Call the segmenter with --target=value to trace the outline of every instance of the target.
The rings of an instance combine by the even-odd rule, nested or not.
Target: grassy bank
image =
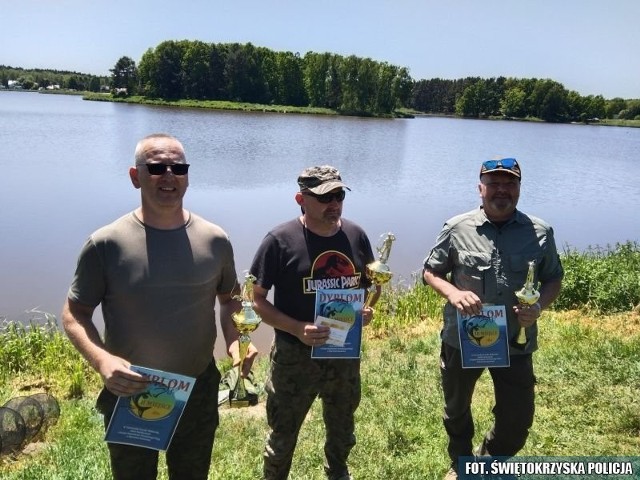
[[[631,127],[640,128],[640,120],[636,119],[631,120],[617,119],[602,119],[594,125],[613,126]]]
[[[178,100],[153,99],[142,96],[119,97],[106,93],[82,92],[83,100],[112,102],[173,107],[213,109],[234,111],[257,112],[310,114],[327,115],[341,115],[345,114],[333,109],[310,107],[301,107],[281,105],[259,104],[240,102],[205,100],[190,100],[186,99]],[[451,114],[429,114],[406,108],[399,108],[390,115],[382,115],[382,117],[390,117],[411,118],[419,116],[451,117],[459,118]],[[592,125],[634,127],[640,127],[640,120],[603,119],[588,124]],[[543,122],[540,118],[514,118],[509,120]],[[505,117],[488,117],[493,120],[505,120]]]
[[[330,115],[345,115],[345,113],[333,109],[313,107],[304,107],[281,105],[209,100],[191,100],[187,99],[175,100],[154,99],[141,96],[118,97],[109,94],[85,92],[83,96],[84,100],[113,102],[159,106],[208,109],[251,112],[276,113],[303,114]],[[412,110],[403,108],[389,115],[375,115],[376,117],[383,118],[398,117],[409,118],[415,116]]]
[[[314,114],[325,115],[338,115],[337,111],[325,108],[303,107],[276,105],[256,104],[241,102],[202,100],[174,100],[152,99],[141,96],[119,97],[115,97],[110,94],[90,93],[86,93],[82,98],[86,100],[97,101],[103,101],[173,107],[213,109],[222,110],[256,112],[285,113]]]
[[[640,448],[640,414],[636,398],[640,383],[640,314],[627,310],[617,313],[595,310],[593,303],[587,307],[544,312],[541,320],[540,349],[535,355],[536,375],[538,380],[535,422],[522,456],[636,455]],[[363,345],[363,400],[357,414],[357,444],[351,455],[352,474],[359,480],[419,480],[440,478],[448,467],[445,435],[441,422],[442,401],[438,365],[441,299],[429,289],[419,285],[406,289],[386,287],[373,324],[367,328]],[[99,385],[97,376],[83,362],[64,336],[50,324],[30,329],[13,326],[4,331],[0,345],[0,404],[15,396],[48,390],[60,400],[62,413],[59,422],[50,428],[35,453],[0,458],[0,478],[10,480],[109,478],[108,457],[104,443],[101,418],[92,407]],[[217,480],[252,480],[260,477],[262,447],[267,429],[263,401],[256,407],[234,410],[223,408],[210,477]],[[623,305],[638,304],[635,287],[640,287],[640,271],[634,266],[640,255],[638,244],[630,243],[600,251],[599,255],[568,253],[579,257],[567,262],[567,295],[589,294],[607,269],[612,277],[619,265],[627,265],[628,296]],[[320,405],[316,402],[301,432],[291,477],[296,480],[324,480],[322,468],[323,427]],[[474,412],[478,442],[492,420],[492,388],[488,375],[483,375],[474,396]],[[266,364],[263,356],[256,372],[259,380],[264,380]],[[593,274],[589,278],[577,273],[580,265]],[[597,298],[606,297],[606,285],[602,285]],[[610,284],[609,294],[613,296],[620,285]],[[160,478],[167,478],[164,468]]]

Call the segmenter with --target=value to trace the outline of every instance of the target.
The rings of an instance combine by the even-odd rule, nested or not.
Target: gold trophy
[[[525,283],[522,289],[515,292],[515,294],[520,304],[527,307],[534,305],[540,297],[540,292],[536,289],[536,285],[534,285],[534,276],[535,260],[533,260],[528,262],[528,271]],[[513,346],[520,349],[523,349],[527,342],[525,327],[520,327],[518,336],[516,338]]]
[[[390,232],[381,236],[382,242],[380,247],[376,247],[379,257],[379,259],[366,265],[366,276],[372,282],[368,289],[368,295],[362,308],[370,307],[378,285],[383,285],[389,282],[393,275],[386,263],[388,259],[393,241],[395,240],[395,236]]]
[[[230,406],[236,408],[250,406],[249,398],[245,383],[245,379],[241,377],[243,363],[247,353],[250,342],[251,342],[249,334],[255,330],[261,322],[261,317],[253,310],[253,286],[256,278],[246,271],[245,276],[245,281],[241,289],[241,295],[233,297],[241,302],[242,310],[232,315],[236,328],[240,334],[239,341],[239,350],[240,362],[237,368],[237,379],[235,387],[229,396]]]

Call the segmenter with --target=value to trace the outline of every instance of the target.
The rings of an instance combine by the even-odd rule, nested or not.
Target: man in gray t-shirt
[[[533,371],[532,354],[537,348],[537,321],[542,310],[550,305],[560,292],[563,271],[556,248],[552,228],[542,220],[525,214],[516,209],[520,193],[521,169],[515,158],[485,161],[481,166],[479,188],[482,204],[480,208],[455,217],[446,222],[424,263],[423,280],[447,300],[444,310],[441,352],[441,375],[445,403],[444,424],[449,438],[448,451],[452,464],[446,479],[457,478],[458,457],[472,455],[474,424],[470,407],[476,381],[483,372],[483,368],[462,368],[457,318],[457,312],[469,315],[480,315],[483,304],[505,305],[506,309],[508,337],[514,340],[522,327],[526,332],[526,342],[521,346],[514,342],[509,352],[511,366],[489,368],[495,391],[494,423],[477,452],[482,455],[501,456],[514,456],[524,445],[533,421],[535,377]],[[515,292],[523,288],[528,275],[528,262],[534,260],[535,264],[534,281],[540,283],[540,298],[532,305],[519,305]]]
[[[232,298],[237,282],[232,246],[225,232],[219,227],[184,209],[183,198],[188,186],[188,170],[183,147],[176,138],[164,134],[154,134],[142,139],[136,147],[135,164],[129,171],[131,182],[141,193],[141,207],[93,233],[83,247],[63,311],[63,324],[69,339],[102,378],[105,386],[96,403],[108,426],[117,397],[138,394],[146,388],[145,378],[129,369],[131,364],[196,377],[197,380],[166,454],[170,478],[207,478],[215,432],[218,424],[217,393],[220,376],[212,356],[216,335],[215,303],[217,298],[220,305],[220,323],[229,353],[238,364],[238,336],[231,314],[239,309],[239,303]],[[157,475],[158,451],[145,448],[108,443],[114,478],[154,479]],[[92,319],[93,312],[99,304],[102,308],[105,328],[103,341]],[[257,352],[251,344],[244,367],[247,372]]]

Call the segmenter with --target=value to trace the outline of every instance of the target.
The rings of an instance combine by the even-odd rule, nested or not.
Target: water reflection
[[[134,208],[139,202],[139,193],[132,187],[127,175],[136,142],[149,133],[163,131],[173,134],[183,142],[192,167],[185,205],[223,227],[233,239],[239,274],[248,267],[260,240],[271,227],[296,215],[299,210],[293,199],[296,176],[306,165],[329,163],[339,167],[346,182],[353,188],[344,203],[344,216],[362,224],[375,244],[381,233],[392,231],[397,237],[389,263],[397,281],[408,281],[417,269],[445,219],[479,205],[477,186],[480,161],[497,155],[517,157],[524,171],[520,209],[543,218],[554,226],[558,242],[579,248],[640,239],[640,224],[636,212],[640,199],[640,164],[636,161],[640,145],[640,129],[463,120],[431,117],[408,120],[384,120],[296,115],[243,113],[167,108],[83,101],[78,97],[0,91],[0,141],[4,147],[0,162],[4,167],[3,198],[6,202],[0,217],[0,264],[3,274],[0,286],[0,314],[11,315],[36,306],[59,315],[80,247],[89,233]]]
[[[189,155],[206,163],[206,169],[193,180],[196,186],[238,189],[242,190],[267,185],[276,186],[290,183],[293,172],[298,172],[310,165],[329,163],[338,166],[346,177],[357,178],[359,182],[374,182],[381,172],[392,180],[398,178],[403,157],[405,124],[401,122],[384,122],[360,119],[295,115],[212,112],[200,112],[190,114],[200,127],[196,133],[193,129],[183,132],[185,144],[189,144]]]

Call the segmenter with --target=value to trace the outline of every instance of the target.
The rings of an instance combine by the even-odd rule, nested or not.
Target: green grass
[[[126,97],[113,96],[109,93],[96,93],[86,92],[82,95],[84,100],[113,102],[175,107],[212,109],[250,112],[277,113],[311,114],[322,115],[341,115],[346,114],[337,110],[326,108],[303,106],[295,106],[268,104],[211,100],[199,100],[187,99],[173,100],[157,99],[134,95]],[[414,116],[414,111],[407,109],[400,109],[391,114],[370,115],[380,117],[395,117],[410,118]]]
[[[148,98],[141,96],[115,97],[110,94],[90,93],[86,93],[83,97],[84,100],[117,102],[122,103],[129,103],[162,106],[212,109],[225,110],[259,112],[284,113],[298,113],[311,114],[334,115],[339,114],[334,110],[325,108],[301,107],[278,105],[257,104],[242,102],[221,101],[207,100],[190,100],[186,99],[178,100],[169,100]]]
[[[137,95],[127,96],[114,96],[110,93],[80,92],[71,92],[66,91],[52,91],[56,93],[82,95],[84,100],[99,101],[153,105],[226,110],[256,112],[289,113],[332,115],[341,115],[339,111],[327,108],[305,107],[288,106],[284,105],[257,104],[241,102],[206,100],[191,100],[187,99],[173,100],[155,99]],[[453,114],[438,113],[434,114],[426,113],[405,107],[396,109],[391,115],[379,115],[383,117],[413,118],[417,116],[430,116],[457,117]],[[597,122],[588,123],[592,125],[634,127],[640,127],[640,120],[602,119]],[[508,120],[535,122],[544,122],[544,120],[534,117],[512,119]],[[486,119],[495,120],[505,120],[503,116],[491,116]],[[42,93],[52,93],[48,91]]]
[[[595,311],[591,308],[545,311],[540,321],[540,349],[535,355],[537,390],[535,422],[521,456],[635,456],[640,449],[640,411],[637,407],[637,393],[640,388],[640,315],[621,306],[613,309],[626,311],[605,315]],[[419,480],[441,478],[448,467],[445,433],[441,423],[442,399],[438,369],[442,300],[431,290],[418,284],[405,288],[386,286],[373,323],[364,331],[362,371],[363,399],[357,414],[357,444],[350,457],[351,472],[359,480]],[[50,325],[30,328],[11,326],[5,329],[0,344],[0,405],[13,396],[48,391],[61,401],[61,419],[45,433],[41,449],[33,453],[0,458],[0,478],[10,480],[109,478],[108,456],[103,440],[102,420],[93,407],[100,380],[72,348],[64,335]],[[216,438],[210,480],[252,480],[260,477],[263,443],[267,432],[263,398],[257,408],[221,410],[221,424]],[[316,402],[303,426],[296,451],[291,476],[295,480],[324,480],[322,452],[324,433],[320,404]],[[602,268],[638,277],[637,264],[628,263],[637,256],[636,244],[608,250],[616,255],[584,253],[581,258],[566,262],[569,286],[580,262],[596,281]],[[477,444],[492,422],[493,389],[487,373],[478,382],[473,405]],[[264,381],[267,368],[266,351],[256,369],[257,380]],[[607,267],[598,266],[603,259],[622,254],[623,260],[608,260]],[[620,285],[607,280],[614,298]],[[159,478],[168,478],[162,461]],[[603,280],[601,297],[607,289]],[[619,270],[623,262],[628,270]]]
[[[605,247],[590,247],[585,251],[581,252],[568,247],[562,253],[562,260],[565,271],[565,276],[561,293],[554,305],[554,309],[586,309],[598,314],[604,314],[628,311],[640,305],[640,243],[629,241]]]
[[[621,119],[602,119],[598,122],[594,124],[597,125],[612,126],[633,127],[637,128],[640,127],[640,120],[638,119],[629,120]]]
[[[540,342],[542,348],[535,355],[537,386],[536,415],[530,438],[521,456],[636,455],[640,445],[640,415],[635,395],[640,387],[640,320],[635,316],[636,332],[620,327],[629,321],[626,314],[585,321],[579,312],[544,312]],[[384,338],[374,328],[369,331],[363,345],[363,401],[357,413],[357,444],[349,461],[357,479],[387,479],[416,480],[440,478],[447,468],[446,439],[441,423],[442,403],[438,367],[440,320],[419,318],[414,324],[400,327]],[[103,432],[101,417],[92,409],[97,387],[78,400],[65,398],[65,378],[52,383],[62,406],[61,419],[45,434],[45,448],[33,455],[21,455],[0,461],[0,477],[4,479],[42,479],[108,478],[108,456],[102,440]],[[215,446],[211,479],[254,479],[260,476],[262,447],[267,430],[262,403],[256,408],[238,410],[224,408]],[[320,406],[316,401],[300,433],[291,479],[323,480],[321,447],[324,435]],[[482,434],[491,424],[492,388],[488,375],[482,376],[477,388],[473,406],[478,444]],[[264,379],[266,362],[263,357],[258,377]],[[166,470],[162,464],[160,478],[166,478]],[[3,400],[12,395],[4,388]],[[602,322],[608,322],[609,328],[602,328]]]

